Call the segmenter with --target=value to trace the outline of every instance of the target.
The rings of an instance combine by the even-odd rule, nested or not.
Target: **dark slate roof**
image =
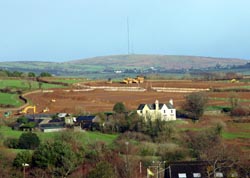
[[[173,105],[169,103],[167,104],[166,104],[169,110],[170,109],[174,109]]]
[[[36,118],[34,119],[40,119],[46,117],[51,117],[54,115],[52,114],[29,114],[24,116],[27,118],[30,119]]]
[[[40,127],[41,129],[45,129],[46,127],[46,129],[51,128],[49,129],[56,128],[64,128],[64,123],[49,123],[45,124],[41,124]]]
[[[76,119],[77,122],[86,121],[91,121],[97,116],[78,116]]]
[[[156,109],[156,105],[155,104],[140,104],[137,110],[142,110],[145,106],[146,105],[148,106],[150,110],[155,110]],[[162,108],[164,104],[163,103],[159,103],[159,109],[163,109]],[[170,109],[173,109],[173,107],[171,104],[172,107],[171,108],[167,107]]]
[[[145,104],[140,104],[138,108],[136,109],[138,110],[142,110],[144,108]]]
[[[168,164],[167,167],[165,174],[165,177],[167,178],[174,177],[178,177],[178,174],[181,173],[185,173],[187,176],[187,178],[193,178],[193,173],[200,173],[201,175],[201,177],[206,177],[206,172],[207,162],[199,161],[191,161],[189,162],[173,162]]]
[[[62,119],[56,118],[52,119],[48,122],[50,123],[57,122],[62,122]]]

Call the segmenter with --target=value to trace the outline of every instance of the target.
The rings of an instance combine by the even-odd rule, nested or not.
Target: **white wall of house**
[[[146,119],[148,117],[149,117],[153,120],[157,119],[158,118],[162,118],[160,119],[168,121],[175,120],[176,120],[176,109],[169,109],[166,104],[163,105],[161,109],[159,109],[159,102],[156,100],[155,104],[156,106],[155,110],[150,110],[150,109],[146,104],[142,110],[137,110],[138,115],[142,116]],[[173,102],[172,100],[171,102]]]
[[[160,111],[162,118],[162,119],[167,121],[176,120],[176,110],[174,109],[168,109],[168,107],[164,104]]]

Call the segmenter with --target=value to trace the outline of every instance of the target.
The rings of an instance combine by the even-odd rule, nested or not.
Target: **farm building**
[[[138,115],[143,116],[146,120],[146,118],[150,118],[153,120],[157,119],[158,118],[162,119],[167,121],[176,120],[176,109],[174,109],[173,102],[172,98],[169,102],[170,103],[164,104],[158,102],[160,101],[156,100],[154,104],[140,104],[137,110]]]
[[[80,126],[81,129],[87,130],[91,130],[97,127],[98,127],[98,123],[100,119],[99,118],[98,116],[78,116],[76,119],[75,125],[78,126]]]

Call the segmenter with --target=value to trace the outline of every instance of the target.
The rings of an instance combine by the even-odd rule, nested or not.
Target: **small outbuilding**
[[[98,116],[78,116],[76,119],[75,124],[76,126],[80,126],[81,129],[89,130],[93,130],[91,129],[98,127],[99,123],[98,125],[100,119],[99,118]]]

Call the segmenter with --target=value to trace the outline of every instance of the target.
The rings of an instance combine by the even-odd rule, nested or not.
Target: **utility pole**
[[[129,142],[127,141],[125,142],[126,146],[126,169],[127,177],[129,177],[129,167],[128,154],[128,146]]]
[[[130,39],[129,26],[129,17],[127,17],[127,46],[128,50],[127,48],[128,52],[128,56],[130,53]]]
[[[22,163],[23,171],[23,178],[25,178],[26,174],[26,172],[25,168],[29,166],[30,165],[26,163]]]

